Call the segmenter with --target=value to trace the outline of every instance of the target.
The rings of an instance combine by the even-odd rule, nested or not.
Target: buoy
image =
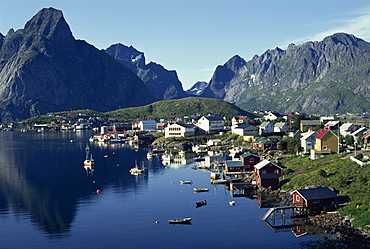
[[[96,192],[97,194],[101,194],[99,193],[102,191],[98,190]]]
[[[154,222],[157,223],[159,223],[159,221]]]
[[[95,180],[93,180],[92,183],[95,183]]]

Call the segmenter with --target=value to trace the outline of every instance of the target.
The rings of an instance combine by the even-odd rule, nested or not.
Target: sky
[[[61,10],[75,38],[84,40],[99,49],[105,49],[114,44],[119,43],[133,47],[145,54],[147,64],[152,61],[162,65],[169,70],[175,70],[185,90],[189,88],[198,81],[209,81],[218,65],[223,65],[236,54],[248,61],[255,55],[262,55],[266,50],[277,48],[286,49],[290,43],[299,44],[310,41],[321,41],[324,37],[339,32],[349,33],[370,42],[370,1],[366,0],[0,0],[0,32],[5,36],[11,27],[15,30],[24,28],[25,24],[42,8],[51,7]]]

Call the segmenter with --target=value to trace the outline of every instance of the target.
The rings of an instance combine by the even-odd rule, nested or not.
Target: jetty
[[[292,206],[281,206],[279,207],[273,207],[269,209],[266,213],[261,219],[267,223],[271,228],[276,229],[281,229],[285,228],[292,227],[294,222],[292,222],[296,219],[304,217],[308,215],[308,209],[304,207]]]

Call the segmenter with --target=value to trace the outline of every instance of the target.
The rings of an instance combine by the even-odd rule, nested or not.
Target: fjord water
[[[84,169],[85,149],[91,132],[54,132],[36,133],[2,132],[0,136],[0,248],[241,248],[297,248],[302,242],[319,239],[314,237],[304,236],[297,238],[289,229],[284,232],[277,232],[260,219],[268,209],[258,207],[257,200],[246,198],[233,198],[223,185],[210,185],[210,172],[192,169],[190,165],[179,166],[163,165],[160,159],[154,156],[151,160],[146,159],[147,148],[136,149],[120,145],[103,145],[96,143],[89,143],[95,162],[94,171],[88,172]],[[170,225],[167,220],[186,217],[192,217],[192,225]],[[147,169],[143,175],[131,175],[128,170],[136,164]],[[209,188],[209,192],[193,193],[193,187]],[[196,208],[195,201],[207,200],[207,206]],[[179,180],[193,180],[193,185],[181,185]],[[229,200],[235,200],[235,206],[229,206]],[[100,194],[95,193],[100,189]]]

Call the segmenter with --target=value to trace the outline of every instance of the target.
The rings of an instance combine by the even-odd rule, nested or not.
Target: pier
[[[308,209],[304,207],[290,206],[285,206],[281,207],[276,207],[270,208],[267,212],[261,219],[265,221],[271,228],[276,229],[282,229],[294,226],[294,222],[293,221],[298,218],[303,217],[308,214]]]

